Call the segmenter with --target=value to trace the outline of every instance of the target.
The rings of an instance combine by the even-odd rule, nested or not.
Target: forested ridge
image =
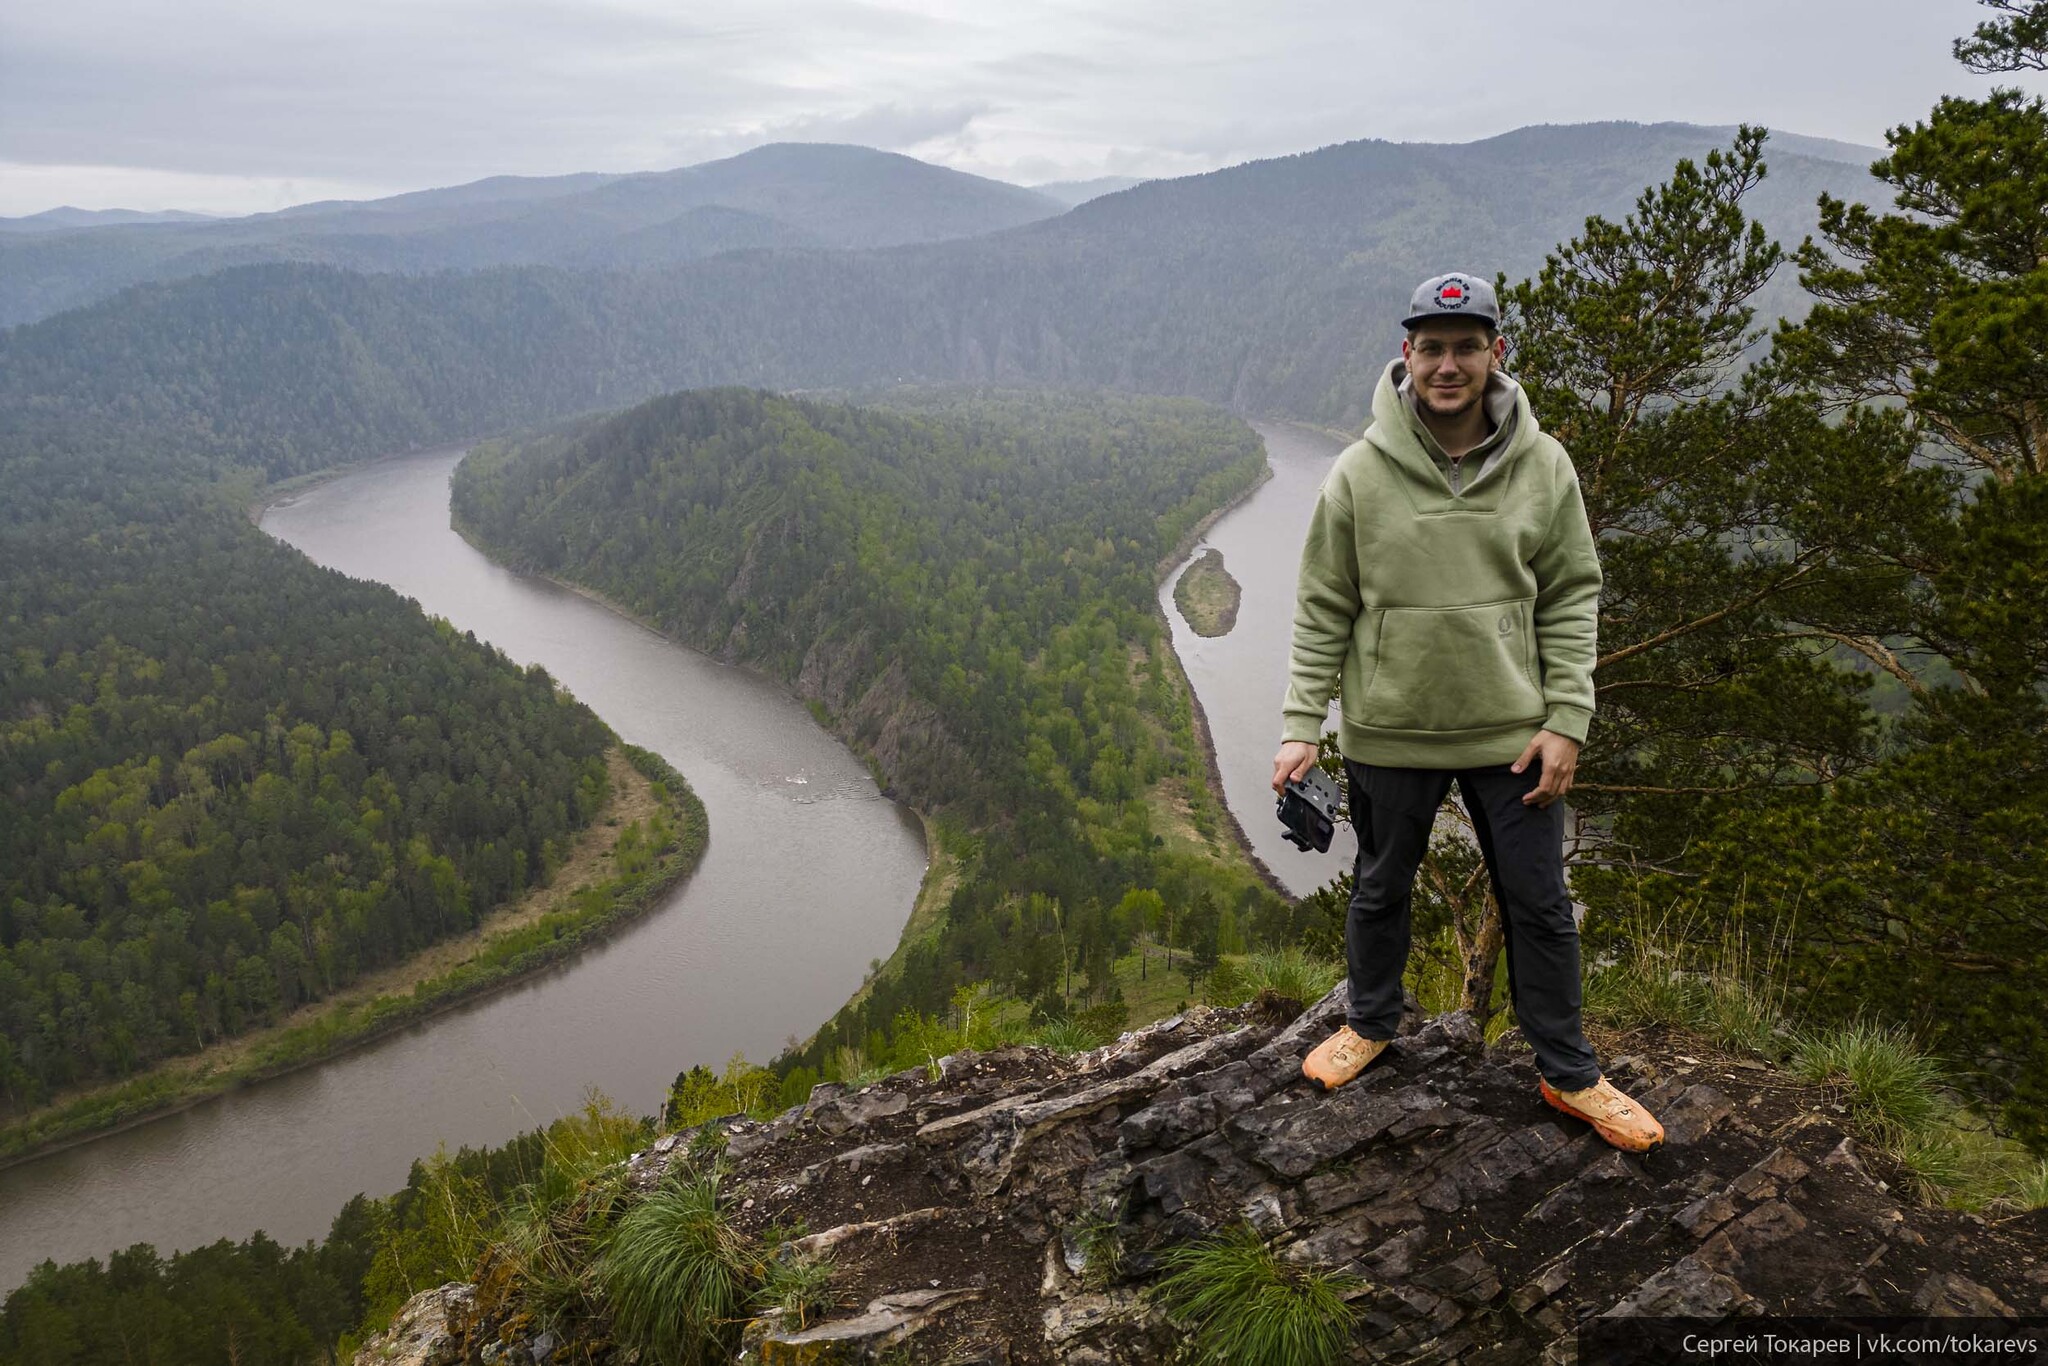
[[[0,325],[29,321],[95,301],[129,284],[194,275],[240,265],[293,260],[367,271],[417,272],[521,264],[613,269],[675,264],[735,249],[778,247],[871,247],[975,235],[1055,215],[1066,203],[1033,191],[869,147],[778,142],[723,159],[662,172],[495,178],[370,201],[317,203],[243,218],[0,233]]]
[[[1166,780],[1195,791],[1206,781],[1155,598],[1157,566],[1200,517],[1258,478],[1264,457],[1253,432],[1203,404],[1115,395],[943,390],[890,394],[874,408],[720,389],[674,395],[528,445],[486,447],[459,469],[453,499],[459,521],[499,556],[594,587],[694,645],[767,668],[825,707],[839,733],[876,756],[892,788],[919,806],[944,812],[967,862],[935,937],[908,947],[900,967],[785,1065],[816,1073],[841,1042],[880,1052],[899,1012],[940,1010],[961,984],[991,981],[1054,1014],[1119,999],[1109,968],[1141,932],[1235,947],[1288,940],[1296,927],[1283,900],[1205,851],[1166,845],[1154,792]],[[1169,904],[1185,913],[1176,927],[1158,915]]]
[[[0,615],[9,641],[0,697],[0,1097],[16,1112],[72,1085],[113,1078],[268,1021],[475,922],[480,913],[547,874],[560,849],[604,801],[606,727],[538,671],[518,670],[493,649],[426,619],[389,591],[317,567],[255,532],[234,507],[200,506],[169,520],[108,523],[79,539],[17,524],[0,536]]]
[[[476,435],[579,411],[615,408],[670,389],[736,383],[783,387],[849,386],[905,380],[1093,385],[1202,398],[1238,409],[1357,426],[1410,288],[1449,259],[1525,274],[1590,211],[1616,212],[1679,156],[1700,154],[1725,135],[1685,125],[1598,124],[1523,130],[1460,147],[1360,141],[1135,188],[1039,223],[971,239],[870,250],[744,251],[654,271],[601,272],[509,265],[464,273],[362,275],[324,265],[258,265],[136,289],[0,337],[0,430],[56,423],[71,439],[146,425],[154,443],[196,443],[275,471],[308,469],[363,453]],[[1859,194],[1869,182],[1858,166],[1786,154],[1753,204],[1788,240],[1812,226],[1819,191]],[[1772,287],[1769,307],[1796,312],[1799,295],[1789,276]]]

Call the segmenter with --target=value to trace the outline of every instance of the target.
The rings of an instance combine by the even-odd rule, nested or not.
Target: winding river
[[[67,1262],[146,1240],[163,1253],[261,1229],[288,1245],[325,1234],[332,1216],[351,1195],[402,1187],[412,1161],[440,1145],[491,1145],[576,1108],[591,1085],[638,1114],[656,1110],[679,1068],[700,1062],[719,1068],[736,1050],[763,1061],[828,1018],[858,987],[871,960],[891,953],[920,884],[926,856],[917,817],[881,796],[864,765],[818,726],[801,704],[758,675],[715,663],[571,592],[496,566],[448,528],[448,482],[460,448],[376,462],[271,508],[262,527],[325,566],[386,583],[524,663],[539,662],[626,739],[659,752],[686,776],[709,810],[713,836],[700,868],[658,908],[606,944],[519,986],[329,1061],[0,1173],[0,1295],[45,1257]]]
[[[1285,693],[1297,571],[1301,549],[1319,488],[1341,444],[1317,431],[1283,423],[1254,423],[1265,443],[1272,477],[1243,502],[1220,517],[1190,555],[1190,562],[1211,546],[1221,552],[1225,569],[1241,586],[1240,607],[1234,627],[1224,636],[1206,639],[1194,633],[1173,603],[1173,588],[1185,563],[1162,586],[1160,602],[1172,629],[1174,646],[1208,720],[1226,800],[1256,853],[1294,895],[1304,895],[1350,869],[1356,846],[1350,831],[1340,829],[1328,854],[1301,851],[1284,841],[1271,788],[1273,757],[1280,743],[1280,709]]]
[[[398,1189],[413,1161],[440,1146],[494,1144],[577,1107],[592,1085],[638,1113],[655,1109],[678,1069],[697,1062],[720,1067],[736,1050],[763,1061],[828,1018],[858,985],[870,960],[890,954],[921,879],[925,850],[916,818],[880,795],[865,768],[776,685],[676,645],[572,592],[495,566],[448,527],[448,480],[462,452],[453,448],[372,463],[268,509],[261,526],[325,566],[387,584],[524,663],[539,662],[627,739],[659,752],[684,773],[708,807],[713,837],[700,869],[656,910],[606,944],[522,984],[336,1059],[0,1172],[0,1296],[45,1257],[65,1262],[146,1241],[163,1253],[261,1229],[288,1245],[322,1235],[349,1196]],[[1307,855],[1282,842],[1268,783],[1286,671],[1295,565],[1313,499],[1338,444],[1309,430],[1261,424],[1274,476],[1213,526],[1198,548],[1217,547],[1244,592],[1236,627],[1221,639],[1195,637],[1172,604],[1172,575],[1161,594],[1179,654],[1210,723],[1227,801],[1263,860],[1296,894],[1312,890],[1349,865],[1349,835],[1329,855]]]

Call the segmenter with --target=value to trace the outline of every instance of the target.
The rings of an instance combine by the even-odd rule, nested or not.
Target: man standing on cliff
[[[1334,683],[1342,677],[1340,740],[1359,851],[1347,919],[1348,1021],[1304,1060],[1303,1073],[1327,1091],[1355,1079],[1395,1038],[1410,940],[1411,889],[1440,805],[1456,781],[1501,910],[1514,1015],[1535,1052],[1543,1099],[1624,1150],[1646,1151],[1664,1138],[1658,1121],[1605,1080],[1582,1030],[1579,938],[1563,870],[1563,804],[1595,704],[1592,684],[1601,571],[1574,469],[1560,443],[1540,431],[1521,388],[1500,368],[1505,351],[1495,290],[1479,277],[1456,272],[1425,281],[1412,297],[1401,356],[1382,373],[1365,435],[1339,455],[1321,490],[1302,555],[1276,792],[1313,766]]]

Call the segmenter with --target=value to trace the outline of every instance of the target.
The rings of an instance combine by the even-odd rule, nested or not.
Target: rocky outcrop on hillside
[[[1610,1062],[1610,1074],[1656,1109],[1670,1141],[1651,1155],[1623,1155],[1543,1105],[1515,1034],[1487,1047],[1469,1016],[1409,1019],[1402,1039],[1357,1083],[1325,1096],[1299,1077],[1300,1058],[1342,1015],[1336,992],[1286,1024],[1258,1021],[1251,1008],[1176,1016],[1073,1059],[1027,1048],[958,1055],[858,1090],[830,1084],[772,1122],[722,1121],[738,1220],[752,1230],[804,1223],[803,1250],[831,1257],[842,1310],[798,1332],[761,1321],[748,1329],[741,1360],[763,1364],[871,1360],[1091,1363],[1165,1361],[1184,1337],[1145,1295],[1165,1248],[1233,1224],[1250,1224],[1289,1260],[1347,1270],[1359,1279],[1356,1361],[1569,1362],[1581,1322],[1600,1315],[1721,1317],[1765,1312],[2002,1315],[2048,1310],[2048,1215],[1993,1221],[1917,1205],[1889,1186],[1823,1093],[1767,1071],[1654,1048]],[[528,1325],[480,1321],[463,1286],[423,1294],[393,1331],[415,1362],[559,1363],[562,1345]],[[683,1149],[673,1135],[631,1160],[636,1179],[652,1183]],[[358,1362],[396,1360],[374,1342]]]

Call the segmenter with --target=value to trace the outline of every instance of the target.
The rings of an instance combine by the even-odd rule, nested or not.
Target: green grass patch
[[[615,1339],[647,1360],[666,1366],[696,1366],[729,1360],[735,1330],[765,1271],[756,1249],[733,1228],[726,1211],[719,1169],[695,1170],[678,1163],[661,1185],[624,1216],[594,1269],[595,1281],[611,1319]]]
[[[1659,1027],[1682,1031],[1730,1052],[1764,1057],[1837,1094],[1858,1135],[1897,1165],[1922,1199],[1961,1209],[2040,1207],[2048,1195],[2048,1167],[2018,1143],[1996,1134],[1978,1113],[1959,1101],[1954,1078],[1906,1029],[1862,1019],[1832,1025],[1797,1027],[1784,1014],[1785,987],[1772,953],[1758,960],[1741,941],[1728,941],[1705,959],[1681,946],[1698,940],[1647,920],[1628,927],[1615,948],[1588,972],[1584,993],[1586,1015],[1625,1029]]]
[[[1329,1366],[1347,1357],[1358,1316],[1344,1297],[1363,1284],[1350,1278],[1281,1262],[1253,1230],[1240,1226],[1211,1239],[1169,1249],[1161,1258],[1166,1274],[1151,1290],[1170,1318],[1192,1331],[1195,1360],[1240,1366]]]
[[[1806,1080],[1842,1085],[1854,1110],[1863,1120],[1911,1131],[1923,1127],[1948,1107],[1941,1093],[1942,1069],[1902,1030],[1858,1022],[1845,1026],[1808,1033],[1799,1037],[1793,1056],[1793,1070]]]

